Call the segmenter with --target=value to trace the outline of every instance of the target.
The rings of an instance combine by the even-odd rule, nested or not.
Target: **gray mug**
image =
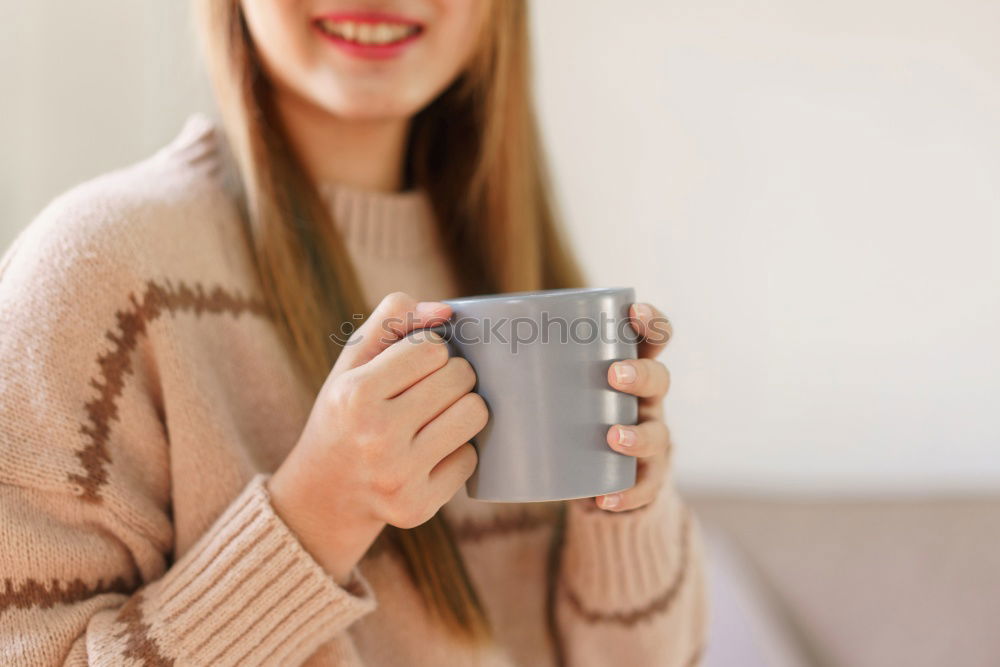
[[[478,465],[466,485],[468,496],[485,502],[536,502],[590,497],[631,488],[636,480],[636,458],[616,452],[607,443],[607,430],[614,424],[636,424],[637,397],[614,390],[606,378],[612,361],[636,358],[637,336],[630,323],[628,310],[635,297],[633,288],[581,288],[487,295],[443,300],[454,310],[447,323],[432,328],[446,338],[450,352],[468,360],[478,376],[474,390],[486,401],[490,415],[487,425],[472,441],[478,453]]]

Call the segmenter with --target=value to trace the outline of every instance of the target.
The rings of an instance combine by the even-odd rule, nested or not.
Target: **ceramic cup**
[[[478,376],[474,390],[482,396],[491,412],[487,426],[472,440],[478,454],[478,466],[465,485],[470,498],[498,502],[535,502],[590,497],[634,487],[637,459],[614,451],[607,443],[607,430],[614,424],[636,424],[637,397],[612,389],[606,376],[612,361],[636,358],[637,336],[629,321],[629,308],[636,298],[632,288],[582,288],[487,295],[443,300],[454,309],[449,322],[432,328],[446,338],[450,352],[468,360]]]

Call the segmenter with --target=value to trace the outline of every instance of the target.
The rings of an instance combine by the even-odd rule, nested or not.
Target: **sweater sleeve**
[[[128,326],[120,309],[143,283],[132,269],[136,243],[115,203],[72,195],[57,202],[21,236],[17,248],[0,263],[0,599],[0,665],[202,664],[206,665],[301,664],[323,644],[346,644],[346,628],[377,605],[372,588],[356,566],[347,585],[341,587],[308,553],[272,508],[262,474],[251,478],[182,556],[174,559],[175,534],[171,515],[170,444],[158,397],[157,364],[162,363],[147,331]],[[121,336],[137,336],[129,357],[108,353],[121,347]],[[116,335],[104,334],[117,316],[123,324]],[[113,380],[128,375],[128,384]]]
[[[375,606],[374,592],[356,567],[346,588],[338,585],[308,554],[274,512],[268,500],[263,474],[256,477],[189,551],[158,578],[144,582],[128,564],[124,544],[85,513],[66,512],[73,499],[8,484],[0,485],[0,544],[0,567],[6,575],[0,597],[0,651],[4,664],[120,664],[131,658],[150,665],[185,664],[228,665],[263,664],[298,664]]]
[[[568,503],[560,572],[557,582],[555,613],[559,642],[566,667],[587,667],[612,664],[624,664],[648,667],[687,667],[699,664],[704,645],[707,611],[700,538],[697,523],[669,482],[649,505],[629,511],[611,512],[581,503]]]

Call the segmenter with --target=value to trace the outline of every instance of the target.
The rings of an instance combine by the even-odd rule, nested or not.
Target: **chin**
[[[399,90],[387,91],[355,90],[341,90],[335,95],[329,95],[320,100],[320,106],[333,115],[348,120],[386,120],[413,117],[422,107],[421,102],[407,99],[399,94]]]
[[[372,104],[355,104],[345,105],[339,104],[331,107],[326,107],[326,111],[339,118],[349,121],[365,121],[394,120],[411,117],[413,115],[405,110],[389,104],[384,105]]]

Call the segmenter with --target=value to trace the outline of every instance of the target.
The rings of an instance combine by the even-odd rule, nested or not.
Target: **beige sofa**
[[[712,606],[712,633],[705,663],[710,667],[794,667],[800,665],[830,667],[1000,667],[1000,498],[899,499],[891,500],[803,500],[695,495],[688,495],[706,531]]]

